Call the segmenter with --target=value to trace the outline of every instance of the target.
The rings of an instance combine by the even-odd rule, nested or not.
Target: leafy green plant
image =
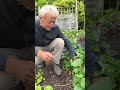
[[[83,28],[85,20],[85,8],[84,1],[80,0],[78,4],[78,22],[79,28],[78,26],[79,29]]]
[[[76,49],[77,56],[75,57],[73,58],[75,59],[71,59],[68,52],[67,52],[63,55],[64,63],[64,64],[66,68],[66,70],[72,71],[73,77],[74,75],[73,80],[73,84],[74,90],[85,90],[85,63],[84,61],[85,57],[85,53],[84,49],[79,45],[81,44],[77,44],[77,39],[80,38],[84,38],[85,35],[84,30],[81,30],[76,32],[74,31],[68,32],[64,32],[65,36],[70,40]]]
[[[93,51],[95,52],[96,56],[96,60],[99,65],[100,65],[101,69],[101,70],[96,71],[95,75],[96,77],[100,75],[103,75],[105,77],[109,77],[111,82],[113,83],[111,85],[111,83],[106,84],[110,86],[112,85],[111,89],[116,90],[119,88],[120,90],[120,84],[119,86],[120,80],[120,72],[118,70],[120,67],[120,60],[114,58],[114,56],[118,54],[116,51],[112,50],[110,44],[108,44],[107,40],[111,37],[115,36],[115,34],[111,34],[113,35],[109,37],[107,35],[112,32],[112,33],[117,32],[117,30],[120,28],[115,27],[119,21],[120,19],[119,15],[120,13],[119,11],[113,10],[108,10],[107,12],[106,10],[103,16],[100,16],[96,18],[85,18],[87,19],[86,26],[86,38],[91,46]],[[95,86],[103,88],[100,86],[103,84],[97,83],[97,85],[96,85],[91,86],[95,88],[97,87]],[[93,90],[95,89],[91,89],[89,90]],[[107,81],[105,82],[107,83]],[[101,90],[103,90],[102,88]],[[89,86],[88,87],[89,89]]]
[[[55,0],[57,1],[53,2],[53,6],[54,5],[58,7],[66,7],[64,8],[71,7],[75,7],[75,0]]]
[[[113,86],[112,88],[113,85],[111,79],[108,77],[106,77],[93,84],[89,86],[87,90],[97,90],[95,89],[100,90],[112,90]],[[104,87],[103,88],[103,86],[104,86]]]
[[[38,86],[36,82],[35,85],[35,90],[42,90],[41,86],[39,84]]]
[[[85,52],[80,46],[77,50],[77,55],[74,59],[74,61],[71,61],[71,66],[73,66],[73,70],[74,74],[73,82],[74,90],[85,90],[85,61],[84,63],[85,56]],[[78,87],[79,87],[79,88],[78,89]]]
[[[41,69],[40,68],[37,72],[37,74],[35,76],[35,82],[37,85],[41,83],[39,82],[42,82],[43,78],[43,73]]]
[[[43,73],[41,69],[37,69],[39,70],[36,70],[35,81],[35,90],[42,90],[42,86],[41,88],[40,83],[44,80],[43,75]],[[46,85],[44,88],[44,90],[54,90],[52,86],[50,85]]]
[[[85,52],[79,45],[79,48],[77,48],[77,56],[73,58],[75,59],[70,59],[70,58],[68,53],[64,54],[67,56],[65,58],[64,56],[64,61],[65,59],[64,64],[66,68],[66,70],[71,71],[72,71],[73,77],[74,75],[73,80],[73,84],[74,90],[85,90],[85,61],[84,63],[85,56]]]
[[[42,90],[41,86],[40,85],[41,81],[42,83],[43,78],[43,74],[41,69],[40,69],[36,71],[35,80],[35,90]]]

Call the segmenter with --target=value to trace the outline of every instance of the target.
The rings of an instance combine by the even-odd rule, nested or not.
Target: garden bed
[[[42,70],[43,70],[44,75],[42,76],[46,79],[42,81],[40,85],[42,86],[40,87],[43,87],[47,85],[51,85],[54,89],[55,90],[74,90],[72,88],[72,84],[73,76],[69,74],[69,71],[67,71],[64,69],[63,60],[60,65],[60,66],[62,70],[62,75],[60,76],[58,76],[54,73],[52,65],[46,66],[44,66]]]

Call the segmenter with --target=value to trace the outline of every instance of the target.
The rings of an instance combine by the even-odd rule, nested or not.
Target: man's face
[[[46,29],[48,31],[49,31],[53,28],[57,17],[55,16],[50,12],[48,14],[47,12],[44,16],[40,17],[40,25]]]

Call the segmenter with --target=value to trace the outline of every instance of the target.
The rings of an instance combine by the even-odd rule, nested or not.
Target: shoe
[[[54,64],[53,63],[53,68],[56,75],[59,76],[60,76],[62,71],[60,67],[58,66],[60,65]]]

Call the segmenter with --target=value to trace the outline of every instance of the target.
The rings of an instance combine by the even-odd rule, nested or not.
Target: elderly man
[[[60,76],[62,71],[60,67],[59,68],[60,60],[64,47],[65,46],[69,52],[72,59],[76,54],[76,51],[72,44],[71,43],[63,34],[60,29],[55,23],[56,19],[59,14],[57,8],[54,6],[50,5],[46,5],[41,8],[40,13],[39,20],[36,20],[35,23],[35,55],[36,53],[35,60],[35,65],[37,65],[41,63],[41,61],[44,61],[48,63],[52,63],[54,71],[56,75]]]

